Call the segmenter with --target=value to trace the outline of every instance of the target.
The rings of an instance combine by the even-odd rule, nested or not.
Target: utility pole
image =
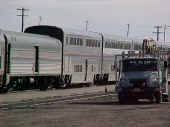
[[[165,23],[164,28],[164,44],[166,41],[166,30],[169,26],[170,27],[170,26],[166,25]]]
[[[21,11],[21,14],[16,16],[21,16],[21,23],[22,21],[21,32],[25,31],[24,30],[24,16],[29,16],[24,14],[26,10],[27,11],[30,9],[21,8],[17,8],[18,11]]]
[[[86,25],[86,33],[88,30],[88,22],[89,24],[88,20],[85,21]]]
[[[129,35],[130,24],[127,24],[127,28],[128,26],[127,31],[127,39]]]
[[[162,28],[162,26],[155,26],[154,29],[155,27],[157,32],[152,32],[157,34],[157,41],[159,41],[159,37],[160,33],[164,33],[162,32],[160,32],[160,28]]]

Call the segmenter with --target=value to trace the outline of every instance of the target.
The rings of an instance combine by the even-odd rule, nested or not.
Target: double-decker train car
[[[0,30],[0,60],[0,91],[6,91],[11,88],[14,89],[40,88],[42,91],[50,87],[68,86],[72,83],[106,83],[109,81],[114,81],[115,66],[114,63],[114,55],[119,54],[123,51],[136,50],[142,50],[142,43],[139,41],[131,40],[127,40],[116,37],[107,37],[106,35],[89,32],[84,32],[72,30],[68,30],[54,26],[41,25],[39,26],[33,26],[26,28],[24,33],[16,32],[12,32]]]
[[[42,25],[38,26],[33,26],[26,28],[25,33],[39,34],[46,35],[59,39],[62,43],[63,49],[62,74],[67,76],[70,77],[72,83],[88,82],[99,83],[105,83],[109,81],[114,81],[114,68],[114,56],[115,54],[119,54],[123,51],[127,51],[132,49],[135,50],[141,50],[142,46],[142,42],[133,40],[126,40],[119,37],[110,36],[112,37],[110,37],[103,34],[102,33],[86,32],[72,30],[68,30],[63,28],[59,28],[54,26],[49,26]]]

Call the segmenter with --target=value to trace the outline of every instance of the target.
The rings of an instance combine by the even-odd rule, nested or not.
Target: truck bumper
[[[125,98],[128,97],[132,97],[138,99],[149,99],[154,96],[159,96],[160,94],[160,89],[158,88],[146,88],[142,89],[138,88],[130,88],[128,89],[121,89],[123,90],[119,91],[119,94],[123,94]]]

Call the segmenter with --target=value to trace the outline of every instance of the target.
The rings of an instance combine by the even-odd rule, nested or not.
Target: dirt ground
[[[0,127],[170,127],[170,102],[158,104],[152,103],[145,100],[140,101],[140,102],[135,104],[131,104],[119,105],[117,101],[117,96],[111,96],[99,97],[94,99],[86,100],[81,100],[70,102],[57,102],[56,104],[46,105],[42,105],[33,107],[17,109],[5,110],[0,110]]]

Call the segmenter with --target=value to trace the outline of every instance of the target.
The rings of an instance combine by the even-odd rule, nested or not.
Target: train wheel
[[[158,97],[156,99],[156,103],[159,104],[161,99]]]
[[[149,98],[150,102],[153,103],[154,97],[152,96],[150,97]]]
[[[47,78],[40,78],[39,80],[40,86],[40,90],[43,91],[47,90],[48,86],[48,83]]]
[[[65,83],[60,86],[63,88],[67,88],[69,86]]]
[[[7,93],[8,92],[8,88],[7,87],[3,87],[1,88],[0,89],[0,93]]]

